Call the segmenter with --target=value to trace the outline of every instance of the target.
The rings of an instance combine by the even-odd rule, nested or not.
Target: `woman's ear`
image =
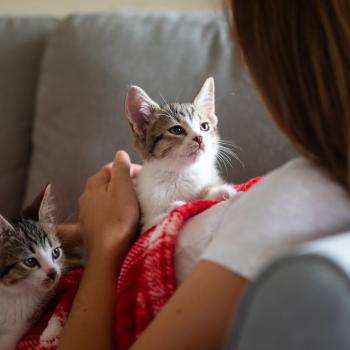
[[[140,88],[136,86],[130,86],[128,90],[127,95],[125,101],[125,112],[129,122],[132,131],[138,135],[144,135],[152,113],[156,108],[159,108],[159,105],[155,102],[147,95],[145,91]]]

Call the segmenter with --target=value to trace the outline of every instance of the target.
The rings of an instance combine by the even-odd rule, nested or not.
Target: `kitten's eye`
[[[168,130],[168,131],[173,134],[176,135],[180,135],[185,133],[185,131],[181,126],[177,125],[172,127]]]
[[[210,127],[208,122],[205,122],[200,125],[200,129],[204,131],[208,131]]]
[[[61,254],[61,249],[58,247],[52,250],[52,258],[54,259],[58,259],[58,258]]]
[[[28,258],[23,261],[24,264],[28,267],[32,268],[36,266],[38,266],[38,261],[34,258],[30,257],[32,258]]]

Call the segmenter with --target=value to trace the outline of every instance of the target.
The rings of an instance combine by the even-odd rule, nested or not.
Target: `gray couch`
[[[128,84],[141,85],[156,101],[169,100],[190,101],[208,75],[216,79],[217,95],[217,111],[222,138],[233,140],[239,147],[238,154],[244,166],[235,161],[232,169],[222,169],[228,180],[237,183],[258,175],[262,175],[291,158],[296,153],[269,119],[233,49],[224,16],[213,13],[125,12],[89,14],[73,16],[60,20],[52,18],[0,18],[0,146],[2,157],[0,165],[0,213],[6,216],[14,216],[49,182],[53,184],[59,203],[61,222],[70,222],[77,219],[77,196],[82,191],[85,179],[112,158],[116,149],[124,148],[137,160],[131,146],[131,137],[123,110],[124,95]],[[269,346],[268,350],[287,348]],[[250,339],[256,336],[254,327]],[[259,315],[252,314],[255,319],[259,321]],[[242,318],[241,325],[246,324]]]

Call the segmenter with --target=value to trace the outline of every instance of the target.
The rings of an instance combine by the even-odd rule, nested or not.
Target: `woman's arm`
[[[131,350],[157,349],[161,343],[162,350],[178,349],[185,350],[199,349],[203,350],[210,349],[220,350],[225,342],[227,328],[240,302],[241,296],[248,284],[247,280],[216,264],[206,261],[201,261],[190,275],[180,286],[170,300],[132,347]]]
[[[117,275],[122,259],[114,260],[106,260],[104,254],[92,253],[88,261],[77,293],[60,341],[58,350],[71,350],[82,349],[86,350],[101,349],[105,350],[114,348],[114,319]]]
[[[121,263],[133,239],[139,217],[139,209],[131,178],[140,168],[131,165],[128,155],[124,152],[118,152],[113,165],[109,164],[94,176],[88,179],[84,193],[80,198],[79,206],[80,210],[79,231],[84,241],[88,254],[88,261],[76,296],[59,344],[58,350],[97,349],[114,349],[114,319],[117,277]]]
[[[204,261],[199,263],[193,272],[179,288],[168,303],[133,346],[133,350],[157,349],[161,343],[163,349],[192,349],[218,349],[222,348],[227,327],[240,301],[241,296],[248,283],[245,279],[218,265]],[[110,265],[105,261],[105,257],[96,255],[90,259],[85,271],[83,278],[60,343],[59,350],[74,349],[113,349],[116,281],[117,271],[114,265]],[[120,267],[120,260],[116,263]]]

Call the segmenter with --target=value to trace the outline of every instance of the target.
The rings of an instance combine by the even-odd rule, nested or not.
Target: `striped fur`
[[[227,199],[235,195],[235,190],[221,179],[216,162],[219,149],[219,137],[217,127],[218,120],[215,114],[215,105],[214,82],[213,78],[208,78],[192,103],[166,103],[161,106],[152,100],[141,88],[134,86],[130,87],[126,98],[125,107],[127,117],[134,136],[134,144],[144,160],[144,166],[137,180],[137,190],[141,207],[143,227],[145,229],[159,222],[162,217],[171,209],[188,201],[202,198],[215,199]]]
[[[13,350],[17,342],[30,326],[40,316],[40,312],[52,295],[61,274],[64,260],[60,242],[55,232],[54,211],[53,200],[50,191],[49,186],[44,194],[36,220],[22,217],[9,221],[0,216],[0,333],[0,350]]]
[[[20,217],[10,222],[12,229],[3,230],[1,234],[1,245],[0,250],[1,254],[0,263],[0,284],[10,285],[19,283],[22,280],[33,277],[31,276],[37,273],[37,271],[27,267],[21,263],[31,257],[38,258],[38,251],[41,250],[46,252],[51,251],[58,247],[60,250],[60,243],[55,232],[46,232],[40,223]],[[50,268],[54,268],[57,270],[61,270],[62,259],[58,261],[53,261]]]

